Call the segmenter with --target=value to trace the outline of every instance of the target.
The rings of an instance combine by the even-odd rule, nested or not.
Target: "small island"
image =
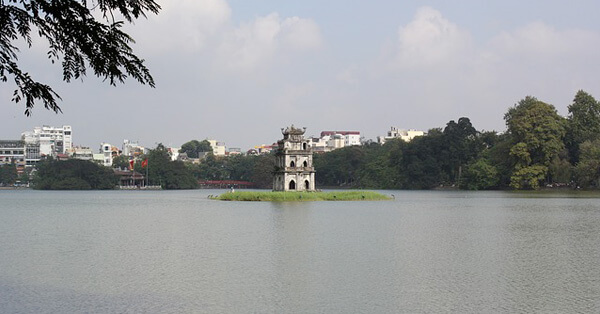
[[[315,190],[315,170],[313,166],[312,150],[308,140],[303,137],[306,129],[297,128],[293,126],[281,130],[284,139],[278,141],[278,148],[273,173],[273,191],[266,191],[262,192],[256,191],[231,192],[212,197],[212,199],[232,201],[332,201],[391,200],[391,197],[372,191],[346,191],[324,192]]]
[[[218,196],[211,197],[212,199],[228,201],[271,201],[276,202],[299,201],[368,201],[391,200],[392,197],[373,191],[344,191],[322,192],[294,192],[272,191],[236,191],[222,194]]]

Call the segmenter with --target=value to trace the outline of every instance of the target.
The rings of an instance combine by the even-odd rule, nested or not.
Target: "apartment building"
[[[391,127],[390,131],[388,131],[386,136],[378,136],[377,139],[379,144],[384,144],[386,140],[394,139],[399,138],[406,142],[410,142],[414,138],[418,136],[424,136],[426,132],[413,129],[408,129],[408,130],[396,128],[397,127]]]
[[[210,144],[212,148],[214,156],[225,156],[226,154],[226,148],[225,143],[221,142],[217,142],[216,140],[207,140]]]
[[[320,135],[322,139],[323,138],[327,136],[332,137],[336,135],[343,137],[344,142],[344,146],[354,146],[361,145],[360,136],[360,132],[358,131],[322,131]]]
[[[22,134],[22,140],[24,140],[26,145],[39,146],[39,156],[56,156],[56,154],[64,154],[68,151],[73,148],[72,131],[71,126],[65,125],[61,127],[54,127],[45,125],[41,127],[35,127],[33,131],[27,131]]]
[[[319,138],[311,138],[310,144],[313,149],[313,151],[319,153],[333,151],[333,150],[349,146],[361,145],[360,138],[360,131],[322,131]]]
[[[21,140],[0,140],[0,165],[15,163],[18,166],[25,166],[26,162],[25,159],[25,155],[26,149],[25,142]]]
[[[98,157],[94,156],[94,160],[98,159],[102,160],[102,164],[107,167],[111,167],[112,165],[113,160],[113,156],[118,154],[118,149],[110,144],[108,143],[101,143],[100,147],[100,151]],[[116,150],[116,154],[115,154],[115,150]]]
[[[146,149],[142,146],[140,146],[138,142],[135,142],[125,139],[123,145],[122,154],[126,156],[133,157],[135,158],[146,153]]]

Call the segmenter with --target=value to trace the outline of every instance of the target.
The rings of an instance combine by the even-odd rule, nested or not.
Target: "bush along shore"
[[[212,197],[212,199],[230,201],[273,201],[277,202],[294,201],[364,201],[387,200],[391,200],[392,198],[386,195],[371,191],[345,191],[323,192],[297,192],[245,191],[238,191],[221,194],[221,195]]]

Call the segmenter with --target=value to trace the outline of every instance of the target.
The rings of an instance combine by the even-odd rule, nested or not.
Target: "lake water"
[[[0,313],[448,313],[600,313],[600,198],[586,194],[543,194],[496,192],[386,191],[396,200],[375,202],[310,202],[302,203],[224,202],[208,200],[207,195],[226,192],[211,190],[177,191],[132,191],[52,192],[24,190],[16,191],[0,190]]]

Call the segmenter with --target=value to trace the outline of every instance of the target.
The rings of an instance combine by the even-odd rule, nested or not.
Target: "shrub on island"
[[[272,201],[276,202],[297,201],[365,201],[386,200],[390,200],[391,197],[372,191],[345,191],[323,192],[290,192],[244,191],[237,191],[232,193],[225,193],[215,197],[213,199],[229,201]]]

